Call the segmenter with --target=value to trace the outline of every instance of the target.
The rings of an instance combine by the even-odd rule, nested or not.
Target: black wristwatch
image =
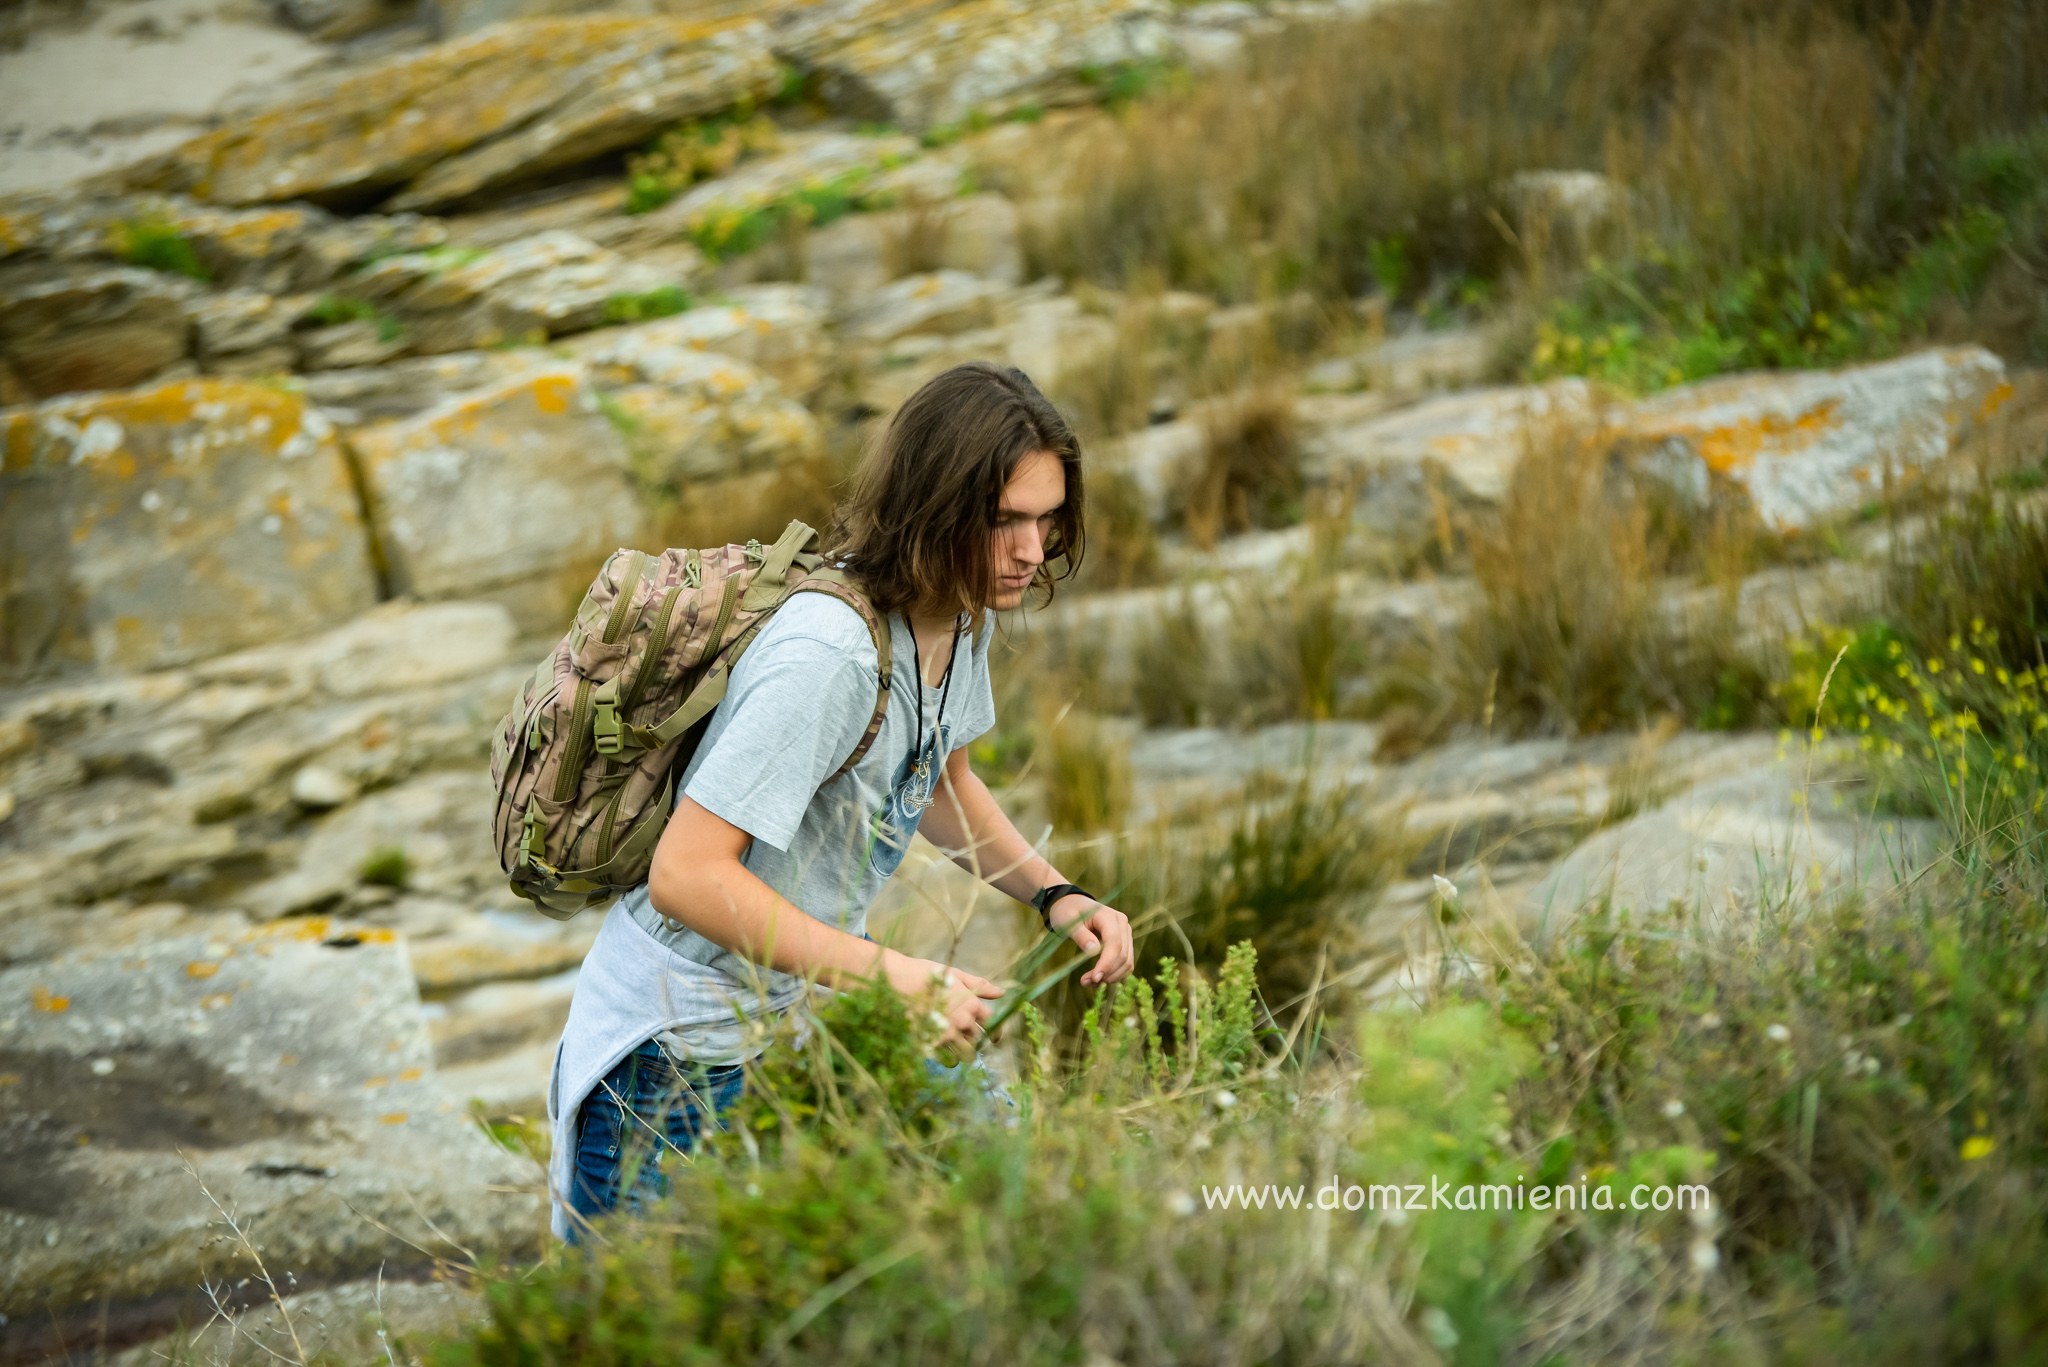
[[[1038,912],[1047,929],[1051,929],[1049,907],[1053,902],[1070,893],[1079,893],[1094,900],[1094,896],[1074,883],[1059,883],[1042,889],[1032,896],[1031,903]]]

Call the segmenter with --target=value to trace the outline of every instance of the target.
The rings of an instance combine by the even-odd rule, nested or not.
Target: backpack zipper
[[[584,743],[591,730],[593,707],[591,695],[593,685],[588,678],[579,679],[571,713],[569,741],[553,800],[566,801],[574,796],[584,758]],[[607,620],[601,640],[606,644],[614,644],[623,630],[626,614],[649,557],[635,551],[629,572]]]
[[[668,591],[660,608],[643,662],[620,705],[619,711],[622,717],[629,716],[639,701],[649,674],[656,668],[667,643],[675,608],[680,596],[682,586],[678,585]]]
[[[713,625],[708,641],[712,654],[716,654],[718,645],[730,620],[735,602],[738,579],[737,572],[726,577],[719,611]]]
[[[607,806],[599,836],[594,865],[601,865],[610,859],[614,827],[623,798],[625,789],[622,781],[618,792]]]

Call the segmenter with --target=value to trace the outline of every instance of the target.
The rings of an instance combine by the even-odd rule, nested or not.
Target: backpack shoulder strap
[[[790,593],[807,590],[826,592],[852,606],[862,617],[876,646],[879,680],[877,700],[867,727],[846,761],[824,781],[829,782],[849,771],[872,746],[886,717],[892,682],[892,663],[889,632],[870,602],[845,572],[835,567],[821,566],[810,570],[790,589]]]

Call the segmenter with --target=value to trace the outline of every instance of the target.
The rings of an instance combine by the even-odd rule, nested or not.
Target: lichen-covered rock
[[[1924,351],[1893,360],[1829,371],[1764,372],[1729,376],[1669,391],[1632,405],[1620,421],[1628,441],[1742,489],[1766,527],[1791,530],[1857,510],[1946,455],[2013,393],[2001,361],[1985,349],[1973,346]]]
[[[610,549],[635,543],[643,518],[630,478],[630,458],[623,434],[605,414],[584,365],[559,362],[448,400],[411,418],[364,428],[351,433],[397,589],[427,599],[504,596],[517,615],[526,610],[551,621],[560,606],[534,594],[586,566],[592,574]]]
[[[1021,283],[1023,268],[1017,210],[1012,202],[1000,194],[979,194],[898,209],[847,216],[808,235],[804,248],[806,281],[826,288],[847,303],[901,275],[924,269],[957,269],[1010,287]]]
[[[640,232],[696,236],[716,246],[727,238],[733,222],[806,191],[817,192],[835,185],[851,195],[865,187],[869,178],[917,152],[917,140],[900,134],[867,135],[833,132],[784,134],[775,153],[742,161],[728,173],[698,183],[669,202],[638,216]]]
[[[798,467],[823,453],[823,431],[810,411],[782,396],[742,362],[705,356],[692,363],[701,373],[691,381],[624,386],[609,395],[629,425],[628,442],[646,484],[674,493],[691,484]]]
[[[386,256],[345,280],[345,295],[389,316],[403,351],[426,354],[499,346],[509,342],[537,344],[555,336],[606,324],[615,301],[627,301],[662,290],[680,291],[683,285],[664,270],[612,253],[567,230],[551,230],[491,249],[445,248]]]
[[[452,767],[479,774],[488,759],[489,733],[531,661],[513,655],[513,619],[502,605],[478,602],[418,603],[384,603],[317,637],[256,647],[185,668],[21,689],[0,695],[0,789],[20,799],[21,807],[0,833],[0,962],[32,942],[67,944],[98,935],[93,916],[75,909],[98,898],[167,896],[205,903],[238,903],[250,885],[303,865],[300,849],[326,823],[304,821],[294,781],[308,766],[324,769],[354,793],[392,790],[422,771]],[[369,892],[358,881],[360,857],[341,867],[351,906]],[[441,876],[423,848],[420,877],[430,883]],[[491,880],[448,883],[466,895]]]
[[[225,1208],[281,1286],[363,1276],[469,1250],[521,1255],[536,1244],[539,1175],[528,1161],[497,1147],[439,1087],[406,949],[391,933],[311,918],[219,937],[179,935],[0,970],[0,1072],[8,1096],[0,1112],[0,1281],[8,1290],[10,1358],[31,1346],[26,1334],[112,1310],[116,1323],[168,1317],[184,1304],[203,1304],[202,1281],[232,1282],[256,1274],[247,1247],[222,1221]]]
[[[1528,444],[1549,428],[1575,428],[1593,420],[1593,392],[1582,379],[1563,379],[1544,385],[1517,385],[1462,391],[1384,413],[1381,402],[1304,406],[1303,464],[1315,478],[1360,479],[1359,520],[1391,536],[1414,530],[1442,513],[1442,506],[1495,506],[1507,492],[1507,483]]]
[[[510,21],[450,42],[403,53],[318,92],[227,124],[106,178],[118,188],[173,190],[218,204],[247,205],[301,199],[339,207],[361,207],[389,197],[391,209],[439,209],[632,144],[680,120],[707,114],[773,90],[778,74],[761,26],[744,20],[710,21],[612,16],[578,16]]]
[[[11,265],[0,279],[0,358],[23,391],[22,401],[79,391],[122,389],[148,382],[182,363],[190,370],[191,328],[186,312],[203,288],[186,277],[127,266],[86,265],[44,266],[25,260]]]
[[[303,308],[297,303],[258,291],[236,289],[198,297],[188,305],[194,353],[204,371],[209,374],[250,376],[289,373],[299,357],[291,331]]]
[[[843,323],[844,332],[852,339],[873,345],[886,344],[912,333],[954,334],[994,325],[1002,285],[958,270],[940,270],[905,276],[860,299]]]
[[[361,260],[386,252],[423,250],[445,242],[448,232],[441,222],[411,213],[338,217],[307,202],[231,209],[176,194],[63,194],[39,190],[0,198],[0,255],[47,262],[148,265],[166,271],[179,262],[213,287],[281,295],[318,289]]]
[[[744,286],[721,294],[721,303],[702,305],[657,321],[583,334],[561,344],[570,354],[630,368],[636,378],[655,379],[663,369],[662,354],[679,350],[706,352],[742,361],[772,377],[787,394],[805,400],[816,394],[824,380],[831,347],[824,330],[829,298],[814,285],[781,283]]]
[[[499,384],[527,371],[552,366],[558,358],[541,348],[511,347],[499,349],[453,352],[435,356],[401,358],[382,364],[315,371],[283,381],[342,424],[352,425],[414,416],[458,393]]]
[[[1082,77],[1087,71],[1174,55],[1178,47],[1171,8],[1141,0],[969,0],[965,3],[935,4],[930,0],[827,0],[774,13],[776,53],[822,73],[826,98],[849,113],[921,129],[958,121],[974,111],[993,117],[1025,106],[1085,102],[1096,93]]]
[[[306,634],[364,610],[377,599],[376,578],[357,496],[332,425],[295,393],[251,382],[196,378],[142,389],[61,398],[0,413],[0,561],[7,594],[0,636],[0,678],[72,662],[140,670],[195,660],[271,639]]]
[[[418,7],[409,0],[273,0],[278,14],[293,27],[323,42],[336,42],[369,32],[377,28],[413,18]]]

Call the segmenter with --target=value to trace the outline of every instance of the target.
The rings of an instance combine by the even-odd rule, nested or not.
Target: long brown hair
[[[1084,535],[1080,443],[1067,422],[1021,369],[988,361],[971,361],[954,366],[926,382],[897,409],[880,438],[867,450],[820,546],[827,559],[849,557],[848,568],[879,612],[969,612],[977,635],[995,585],[991,549],[1002,492],[1024,458],[1037,450],[1054,453],[1064,466],[1065,494],[1031,585],[1051,600],[1055,578],[1070,578],[1079,569]],[[1052,562],[1064,557],[1063,573],[1052,575]]]

